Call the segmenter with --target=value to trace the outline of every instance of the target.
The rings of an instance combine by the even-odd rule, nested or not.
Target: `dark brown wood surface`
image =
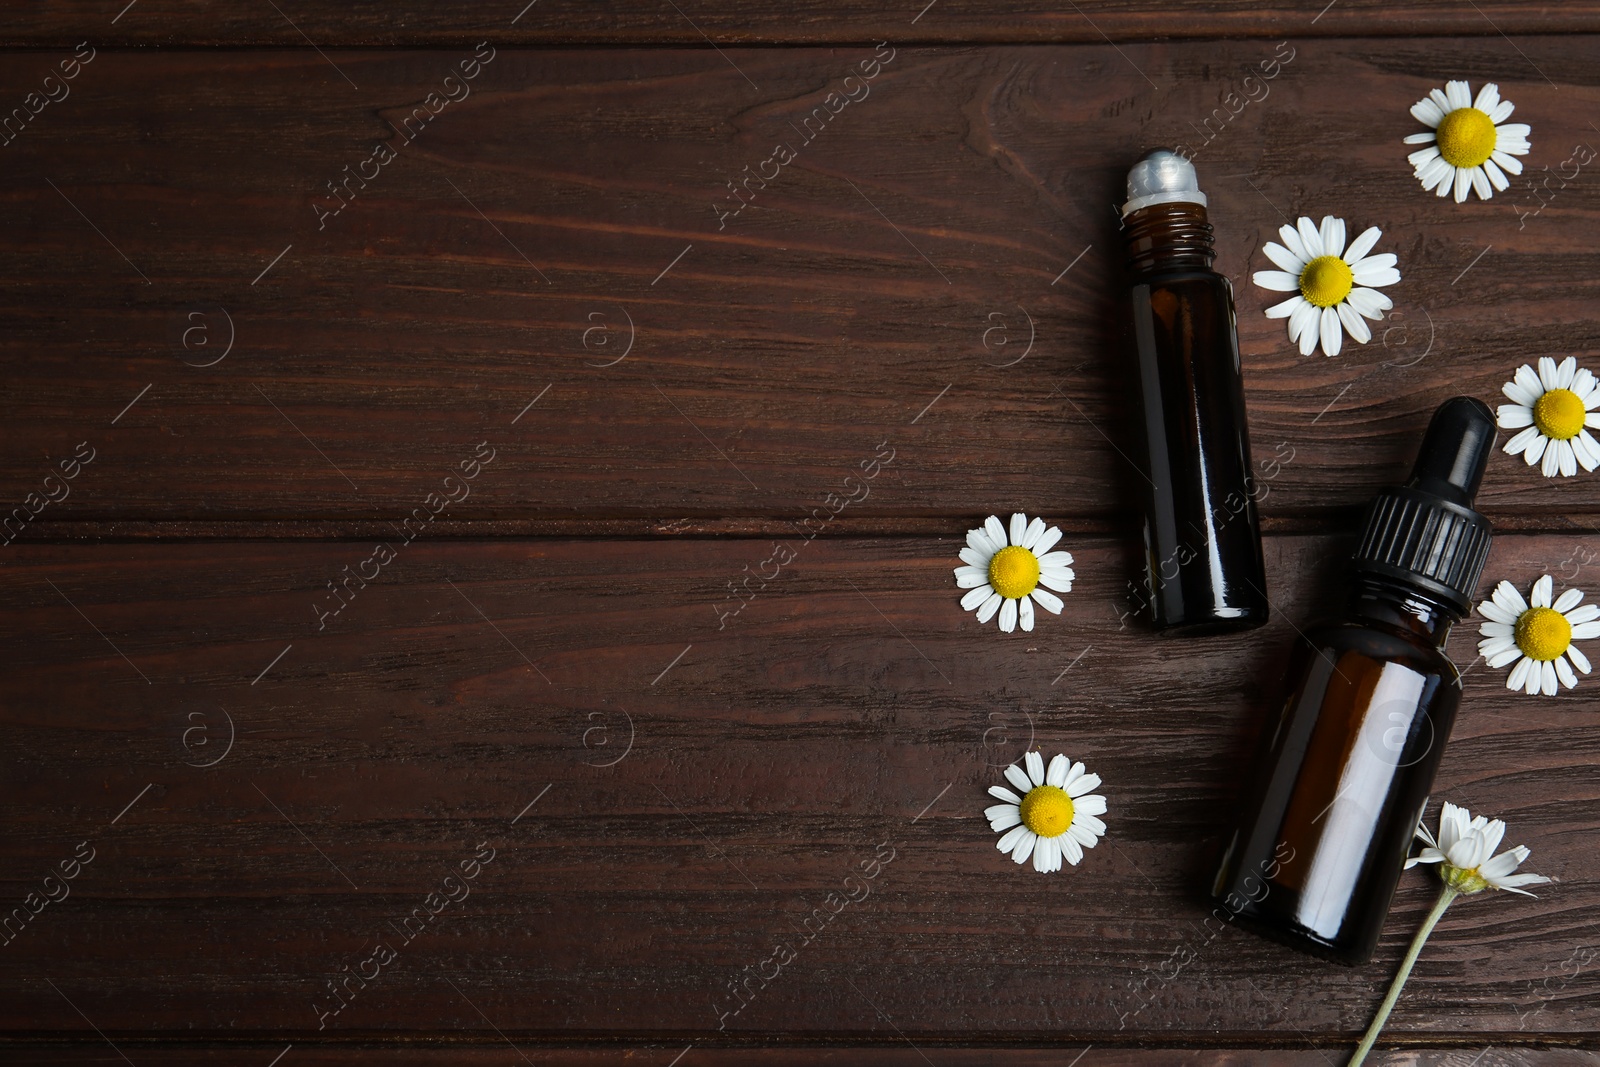
[[[329,1040],[498,1030],[523,1041],[680,1039],[713,1045],[779,1038],[928,1042],[1041,1040],[1113,1047],[1159,1039],[1231,1047],[1244,1040],[1335,1049],[1360,1031],[1434,891],[1429,874],[1406,878],[1375,964],[1339,970],[1213,922],[1196,893],[1236,795],[1237,776],[1293,628],[1331,595],[1322,564],[1341,547],[1325,539],[1273,538],[1268,556],[1277,618],[1266,631],[1196,643],[1160,642],[1118,620],[1124,545],[1075,541],[1080,579],[1064,615],[1030,636],[986,633],[960,611],[947,581],[953,540],[818,540],[720,632],[714,606],[764,544],[707,540],[414,544],[321,632],[310,610],[325,578],[366,550],[357,544],[23,546],[7,571],[5,833],[16,897],[86,839],[96,854],[67,899],[44,910],[5,948],[0,1019],[11,1032],[73,1033],[86,1017],[110,1036],[207,1032]],[[1391,1027],[1398,1039],[1587,1042],[1597,1026],[1596,972],[1571,960],[1590,943],[1600,889],[1590,870],[1600,718],[1583,690],[1533,703],[1479,664],[1465,675],[1466,700],[1437,789],[1507,818],[1535,854],[1529,866],[1561,880],[1539,897],[1462,900],[1436,933]],[[1089,760],[1106,781],[1112,833],[1079,869],[1056,879],[1021,871],[992,847],[984,790],[1029,742]],[[496,853],[461,900],[406,944],[395,925],[485,840]],[[400,944],[398,960],[319,1032],[323,982],[372,955],[379,940]],[[882,841],[893,851],[866,895],[806,944],[801,924]],[[1490,571],[1523,583],[1572,546],[1570,537],[1508,535],[1497,542]],[[736,1017],[725,985],[784,941],[799,956]],[[1450,644],[1457,661],[1472,663],[1474,634],[1462,627]]]
[[[1534,130],[1529,181],[1600,139],[1594,4],[1017,5],[1006,13],[950,0],[902,16],[864,5],[581,6],[549,0],[521,9],[239,6],[142,0],[7,12],[0,103],[16,107],[86,38],[98,46],[69,87],[0,147],[0,511],[23,506],[73,453],[94,459],[0,551],[0,886],[14,907],[86,842],[94,859],[0,950],[0,1059],[7,1063],[901,1063],[1294,1065],[1343,1061],[1433,898],[1432,875],[1407,875],[1373,964],[1337,969],[1212,922],[1199,894],[1294,629],[1338,597],[1333,567],[1370,492],[1402,475],[1433,405],[1462,391],[1491,401],[1521,362],[1595,353],[1599,207],[1587,167],[1576,181],[1458,206],[1423,193],[1404,162],[1409,104],[1449,77],[1496,80]],[[1123,618],[1134,550],[1131,382],[1113,336],[1120,175],[1149,146],[1196,147],[1224,271],[1235,281],[1275,614],[1267,630],[1200,641],[1159,641]],[[1451,638],[1467,695],[1435,793],[1507,819],[1554,887],[1456,904],[1433,937],[1391,1022],[1384,1065],[1578,1064],[1600,1059],[1594,856],[1600,727],[1592,679],[1552,700],[1513,695],[1476,656],[1472,621]],[[1284,217],[1304,213],[1381,226],[1404,276],[1379,339],[1332,359],[1297,355],[1249,278]],[[1046,879],[995,851],[983,791],[1029,743],[1083,758],[1105,777],[1111,833],[1080,868]],[[1080,574],[1064,613],[1003,636],[960,611],[950,573],[965,528],[1017,508],[1063,525]],[[1547,573],[1600,594],[1595,476],[1550,480],[1497,453],[1479,500],[1501,531],[1483,585]],[[794,130],[881,42],[882,73],[810,141]],[[895,856],[818,937],[800,925],[883,843]],[[488,38],[473,90],[406,136],[395,131]],[[494,858],[413,938],[400,926],[483,842]],[[736,218],[726,184],[783,141],[800,151]],[[870,491],[809,542],[797,525],[888,449]],[[327,986],[382,943],[396,955],[337,1015]],[[798,955],[737,1015],[728,989],[785,941]],[[329,588],[382,544],[395,555],[342,609]],[[343,209],[328,189],[381,145],[395,154]],[[798,555],[740,611],[732,587],[771,558],[776,541]],[[1269,94],[1218,124],[1225,97],[1277,59]]]
[[[1094,42],[1162,37],[1473,34],[1488,35],[1600,31],[1600,6],[1592,0],[1484,0],[1458,4],[1384,0],[1207,0],[1086,0],[1057,4],[1042,0],[1011,0],[1002,6],[968,0],[908,0],[900,5],[861,0],[709,0],[639,3],[585,0],[509,0],[495,5],[448,0],[401,9],[375,0],[333,5],[294,0],[258,6],[200,0],[69,0],[6,13],[6,39],[17,44],[72,46],[85,39],[127,45],[251,46],[473,44],[486,38],[521,44],[747,43],[834,44],[884,40],[957,44],[976,42]]]
[[[893,469],[847,517],[945,518],[955,531],[979,508],[1047,510],[1086,530],[1127,528],[1132,383],[1109,326],[1119,260],[1111,205],[1128,162],[1153,144],[1183,142],[1260,63],[1294,57],[1197,156],[1218,233],[1220,266],[1236,279],[1256,456],[1288,456],[1263,508],[1306,532],[1354,514],[1375,487],[1402,474],[1431,407],[1459,390],[1492,398],[1520,363],[1592,347],[1600,205],[1582,177],[1544,208],[1520,185],[1490,202],[1459,207],[1423,195],[1404,161],[1409,105],[1440,79],[1432,53],[1451,55],[1450,72],[1497,78],[1537,130],[1529,171],[1555,174],[1577,144],[1597,141],[1593,38],[1447,40],[1243,42],[944,51],[900,48],[872,85],[806,145],[791,128],[873,50],[727,52],[762,91],[712,51],[498,52],[465,100],[446,106],[411,144],[391,131],[469,52],[254,53],[99,54],[10,146],[0,189],[9,247],[0,499],[21,501],[53,463],[86,439],[100,454],[71,496],[37,520],[397,519],[474,443],[489,438],[502,457],[473,493],[472,519],[799,518],[885,438],[900,452]],[[1247,281],[1285,214],[1338,214],[1381,227],[1402,268],[1395,317],[1371,343],[1333,359],[1300,357],[1260,311],[1276,298]],[[1594,529],[1600,509],[1585,479],[1548,482],[1508,460],[1493,465],[1481,501],[1501,526],[1540,519]],[[786,137],[801,155],[722,230],[713,203],[732,203],[724,184]],[[320,219],[327,183],[366,160],[387,133],[399,152],[339,215]],[[43,54],[18,57],[0,77],[0,98],[24,97],[53,63]]]

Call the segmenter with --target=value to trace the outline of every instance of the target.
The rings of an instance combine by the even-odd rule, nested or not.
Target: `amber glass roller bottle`
[[[1256,504],[1259,489],[1252,475],[1232,288],[1228,279],[1211,268],[1215,256],[1204,193],[1199,190],[1193,165],[1171,151],[1157,150],[1130,171],[1122,224],[1130,285],[1125,312],[1126,346],[1137,367],[1142,423],[1139,446],[1144,504],[1144,575],[1132,598],[1149,622],[1165,633],[1194,635],[1249,628],[1266,622],[1268,609]]]
[[[1282,707],[1265,729],[1254,776],[1210,892],[1242,925],[1289,945],[1348,964],[1365,963],[1372,955],[1454,719],[1460,694],[1458,671],[1442,650],[1452,625],[1466,614],[1491,543],[1490,523],[1471,507],[1495,438],[1495,418],[1483,402],[1458,396],[1436,409],[1409,481],[1381,492],[1368,510],[1364,533],[1350,564],[1350,600],[1342,617],[1306,628],[1291,653]]]

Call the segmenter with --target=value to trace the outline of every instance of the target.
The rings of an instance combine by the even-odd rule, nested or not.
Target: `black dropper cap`
[[[1364,533],[1352,560],[1355,570],[1406,583],[1452,607],[1459,617],[1467,614],[1490,547],[1492,532],[1488,519],[1471,507],[1495,442],[1495,419],[1489,408],[1476,398],[1461,396],[1446,401],[1435,410],[1408,482],[1379,492],[1368,511]]]

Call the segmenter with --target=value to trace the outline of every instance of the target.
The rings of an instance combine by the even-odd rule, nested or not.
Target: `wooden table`
[[[1463,391],[1492,402],[1519,363],[1571,354],[1596,365],[1600,210],[1592,164],[1562,185],[1577,146],[1600,145],[1600,3],[1514,0],[1158,3],[747,3],[421,5],[77,1],[7,12],[0,104],[27,108],[0,150],[5,368],[0,483],[13,518],[4,547],[1,822],[10,925],[0,957],[0,1059],[9,1064],[867,1064],[1312,1065],[1343,1062],[1435,893],[1428,873],[1405,877],[1376,960],[1356,970],[1325,965],[1213,921],[1200,894],[1296,625],[1338,602],[1337,561],[1372,490],[1402,476],[1434,404]],[[1145,149],[1177,142],[1194,152],[1237,298],[1254,448],[1270,489],[1263,503],[1274,622],[1243,636],[1167,642],[1123,618],[1136,561],[1129,369],[1114,340],[1120,180]],[[1435,794],[1505,818],[1553,884],[1538,896],[1460,901],[1426,948],[1374,1063],[1561,1065],[1600,1062],[1597,679],[1552,699],[1521,697],[1478,661]],[[1335,358],[1300,357],[1248,278],[1280,223],[1301,213],[1381,226],[1405,277],[1378,337]],[[1457,205],[1422,192],[1404,161],[1411,103],[1452,76],[1496,81],[1534,131],[1526,176],[1492,201]],[[1084,759],[1104,776],[1110,834],[1080,867],[1046,878],[999,855],[981,812],[1002,768],[1031,746]],[[1479,500],[1500,531],[1482,586],[1546,574],[1600,593],[1597,476],[1550,480],[1497,453]],[[1062,525],[1079,577],[1062,616],[1005,636],[959,610],[950,572],[965,529],[1016,509]],[[869,495],[841,507],[847,479],[877,459]],[[1474,662],[1475,619],[1450,638],[1458,663]]]

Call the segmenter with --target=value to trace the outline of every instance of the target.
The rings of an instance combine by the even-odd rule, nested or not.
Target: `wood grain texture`
[[[1404,161],[1409,104],[1449,76],[1496,80],[1534,130],[1530,174],[1555,174],[1577,145],[1596,143],[1595,37],[1294,40],[1267,95],[1218,126],[1215,113],[1280,46],[1270,40],[898,50],[869,88],[805,142],[796,128],[874,49],[498,50],[464,100],[446,105],[411,141],[394,131],[470,50],[100,53],[2,152],[0,215],[10,246],[2,264],[0,501],[14,509],[81,440],[99,451],[66,500],[44,509],[30,538],[54,522],[399,521],[477,441],[491,440],[500,457],[448,521],[798,521],[887,439],[898,458],[848,516],[968,522],[985,511],[1023,508],[1104,533],[1131,530],[1131,382],[1111,329],[1117,259],[1113,205],[1124,169],[1152,144],[1189,143],[1210,195],[1222,269],[1236,281],[1255,454],[1263,465],[1290,454],[1263,505],[1269,519],[1306,532],[1349,520],[1375,487],[1402,475],[1431,407],[1457,391],[1493,400],[1516,366],[1544,355],[1593,358],[1600,206],[1586,172],[1541,210],[1522,183],[1488,203],[1454,204],[1421,192]],[[1247,281],[1282,218],[1304,212],[1382,226],[1404,274],[1383,339],[1332,359],[1300,357],[1260,311],[1276,299]],[[1544,480],[1511,457],[1495,457],[1480,501],[1497,523],[1556,530],[1600,528],[1591,479]],[[782,140],[799,154],[736,218],[724,183],[767,159]],[[382,142],[397,154],[322,230],[315,207]],[[12,53],[0,74],[0,100],[19,102],[61,61],[61,53]],[[145,0],[118,25],[173,10]]]
[[[302,0],[259,9],[209,0],[140,0],[135,4],[67,0],[33,10],[7,12],[2,41],[7,44],[72,46],[86,38],[110,45],[258,46],[469,45],[487,38],[506,44],[671,44],[701,46],[710,38],[721,44],[843,44],[886,39],[920,43],[1136,41],[1156,37],[1521,34],[1600,31],[1600,6],[1590,0],[1544,3],[1533,0],[1490,0],[1464,5],[1356,0],[1251,3],[1246,0],[1121,0],[1055,4],[1040,0],[974,3],[967,0],[911,0],[898,6],[858,0],[775,3],[768,0],[646,4],[573,0],[509,0],[492,6],[451,0],[403,8],[371,0],[342,4]]]
[[[1313,615],[1336,584],[1325,563],[1342,547],[1331,540],[1273,537],[1267,550],[1276,619],[1266,630],[1202,642],[1162,642],[1119,624],[1117,599],[1131,560],[1124,544],[1076,540],[1078,583],[1061,618],[1046,617],[1033,635],[981,630],[955,603],[952,539],[835,540],[799,545],[797,559],[719,630],[726,583],[767,554],[765,545],[721,540],[413,544],[319,631],[310,606],[357,545],[305,544],[17,545],[3,579],[0,834],[6,842],[5,899],[17,903],[86,840],[96,855],[71,884],[0,951],[0,1027],[12,1039],[227,1035],[255,1042],[398,1040],[422,1033],[469,1035],[482,1043],[498,1031],[530,1047],[578,1040],[709,1045],[821,1039],[930,1046],[952,1042],[1200,1046],[1191,1061],[1109,1052],[1098,1062],[1302,1062],[1259,1050],[1341,1048],[1363,1027],[1432,896],[1432,877],[1416,871],[1404,881],[1376,961],[1346,971],[1214,923],[1197,897],[1296,622]],[[1591,681],[1552,700],[1527,699],[1502,688],[1503,675],[1477,664],[1436,794],[1508,819],[1533,868],[1560,881],[1537,898],[1460,901],[1434,935],[1391,1024],[1394,1041],[1435,1047],[1593,1045],[1600,1029],[1600,979],[1591,963],[1599,719]],[[1029,743],[1068,751],[1105,776],[1111,833],[1078,869],[1050,878],[1019,869],[992,848],[983,789]],[[1566,537],[1506,536],[1497,541],[1486,578],[1527,583],[1574,545]],[[396,926],[485,840],[496,851],[465,896],[404,943]],[[319,1032],[324,983],[386,940],[399,956]],[[893,849],[866,895],[804,941],[802,924],[883,841]],[[725,986],[787,941],[798,956],[734,1017]],[[1475,635],[1459,628],[1449,649],[1469,664]]]
[[[529,1047],[540,1067],[612,1067],[618,1063],[651,1067],[673,1067],[675,1055],[684,1067],[727,1067],[750,1064],[790,1067],[818,1064],[828,1067],[990,1067],[1311,1067],[1325,1067],[1348,1048],[1330,1045],[1325,1048],[1203,1049],[1168,1047],[1151,1049],[1069,1046],[1046,1049],[949,1049],[930,1044],[912,1045],[902,1042],[899,1047],[726,1048],[664,1045],[597,1050]],[[354,1063],[382,1062],[400,1067],[452,1067],[525,1062],[510,1055],[508,1039],[476,1048],[458,1044],[443,1050],[376,1044],[360,1049],[300,1043],[292,1045],[293,1062],[304,1067],[339,1067]],[[1375,1050],[1366,1061],[1374,1067],[1585,1067],[1595,1062],[1595,1053],[1576,1049],[1507,1047],[1482,1045],[1419,1050]],[[242,1061],[267,1063],[285,1047],[263,1042],[202,1049],[151,1042],[130,1042],[125,1039],[116,1044],[132,1056],[155,1054],[174,1067],[232,1066]],[[126,1064],[125,1060],[107,1045],[61,1050],[35,1044],[7,1044],[13,1067],[56,1067],[63,1064]]]

